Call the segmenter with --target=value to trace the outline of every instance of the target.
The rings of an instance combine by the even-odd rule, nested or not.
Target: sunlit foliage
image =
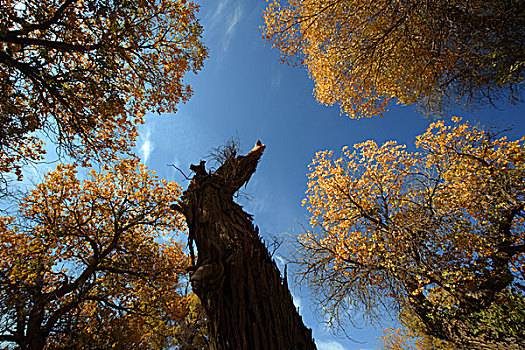
[[[408,311],[410,309],[404,309],[399,313],[398,318],[401,327],[389,327],[383,330],[383,334],[380,338],[381,342],[379,350],[457,350],[456,346],[450,343],[425,334],[422,330],[422,325],[418,322],[418,318]]]
[[[199,71],[208,51],[201,40],[202,28],[195,16],[198,8],[192,1],[171,0],[2,0],[0,15],[0,170],[3,177],[12,170],[21,175],[20,166],[26,162],[40,160],[43,153],[40,138],[48,138],[58,146],[58,151],[85,162],[96,156],[105,159],[110,158],[117,152],[129,152],[137,135],[137,124],[143,123],[143,116],[146,111],[163,112],[175,112],[177,103],[186,101],[192,93],[190,86],[183,82],[184,73]]]
[[[0,341],[18,345],[22,349],[62,348],[105,349],[159,349],[195,341],[189,348],[200,348],[197,343],[204,344],[205,331],[194,326],[203,324],[194,296],[186,296],[181,278],[190,261],[173,236],[185,230],[183,218],[168,207],[181,196],[181,186],[157,178],[135,160],[119,160],[102,168],[99,172],[91,170],[84,181],[79,179],[77,166],[59,165],[56,170],[48,173],[43,181],[22,200],[18,212],[13,216],[0,218]],[[193,323],[193,329],[184,326]]]
[[[462,318],[462,322],[467,322],[474,336],[488,340],[500,339],[500,343],[487,344],[487,342],[478,345],[485,349],[518,349],[523,347],[523,340],[517,344],[512,342],[512,337],[517,338],[521,334],[525,334],[525,298],[522,294],[518,294],[505,290],[496,296],[490,307]],[[425,326],[410,308],[405,308],[399,314],[398,319],[402,327],[398,328],[389,327],[383,330],[384,334],[381,338],[381,349],[388,350],[457,350],[458,346],[450,342],[444,341],[425,333]]]
[[[264,39],[279,49],[283,60],[306,67],[315,84],[314,92],[318,101],[328,105],[339,104],[342,112],[353,118],[370,117],[382,114],[390,101],[406,104],[416,104],[426,113],[438,113],[449,106],[462,104],[467,107],[490,103],[500,98],[514,100],[519,97],[524,76],[525,60],[525,3],[519,0],[402,1],[398,0],[274,0],[268,6],[264,15],[266,25],[263,31]]]
[[[523,332],[516,332],[515,318],[484,316],[478,315],[512,296],[522,300],[525,292],[525,221],[524,216],[525,194],[525,137],[513,142],[456,118],[454,125],[446,125],[442,120],[432,124],[425,133],[417,137],[418,152],[412,152],[392,140],[380,146],[370,141],[355,145],[353,149],[344,148],[340,158],[334,158],[332,151],[318,152],[310,167],[307,197],[304,202],[311,214],[312,230],[301,235],[297,259],[303,278],[312,288],[320,303],[320,309],[335,322],[344,321],[347,315],[363,310],[371,320],[379,310],[393,306],[399,309],[409,307],[422,323],[426,333],[445,340],[467,342],[478,336],[475,329],[482,329],[495,320],[505,320],[509,323],[501,327],[502,333],[488,337],[495,342],[507,338],[524,343]]]

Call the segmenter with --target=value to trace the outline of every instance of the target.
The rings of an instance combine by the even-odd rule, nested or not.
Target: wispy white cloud
[[[208,35],[218,35],[215,40],[219,45],[222,44],[222,51],[227,51],[238,27],[238,24],[242,18],[243,12],[242,2],[239,0],[231,1],[233,0],[220,0],[215,3],[217,4],[215,10],[210,13],[205,17],[204,22]]]
[[[276,88],[280,87],[282,78],[282,65],[279,63],[276,64],[273,64],[271,71],[270,80],[271,78],[270,83],[272,88]]]
[[[210,26],[212,27],[216,25],[219,21],[223,15],[223,13],[226,7],[229,2],[229,0],[221,0],[217,2],[217,7],[216,9],[211,16],[210,21]]]
[[[278,268],[282,270],[283,269],[286,262],[284,258],[281,256],[275,253],[274,258],[278,266]]]
[[[317,343],[318,350],[345,350],[344,346],[338,342],[333,340],[327,341],[316,340],[316,345]]]
[[[141,158],[144,164],[146,164],[150,156],[154,149],[155,148],[153,143],[151,140],[151,132],[149,128],[145,130],[145,134],[140,135],[140,140],[142,141],[142,145],[140,146]]]
[[[296,296],[292,291],[291,293],[293,302],[296,308],[300,311],[301,311],[302,303],[300,298]]]
[[[237,25],[241,19],[242,13],[242,8],[240,3],[237,3],[233,12],[229,17],[228,20],[226,29],[223,43],[223,47],[224,51],[227,51],[228,49],[233,36],[234,36]]]
[[[271,85],[272,88],[279,87],[281,83],[281,73],[279,72],[275,72],[272,74]]]
[[[173,156],[172,161],[170,164],[171,166],[171,164],[179,168],[181,163],[178,157],[177,156]],[[174,167],[173,170],[180,174]]]
[[[279,269],[282,271],[284,270],[286,264],[286,260],[281,256],[277,254],[276,253],[273,257]],[[291,293],[293,302],[296,308],[300,311],[302,306],[301,299],[295,295],[292,291],[290,291]]]

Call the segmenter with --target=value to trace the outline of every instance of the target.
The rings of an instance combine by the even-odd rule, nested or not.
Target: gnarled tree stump
[[[190,250],[194,240],[198,253],[197,264],[193,267],[190,279],[194,290],[201,300],[208,316],[210,345],[212,349],[220,350],[233,349],[316,349],[312,333],[304,324],[294,305],[285,279],[281,278],[280,272],[259,237],[258,228],[253,225],[251,216],[233,201],[233,196],[250,178],[255,171],[265,147],[258,141],[255,147],[245,156],[232,155],[213,173],[208,173],[205,168],[205,161],[191,167],[195,174],[181,201],[173,207],[185,215],[189,229]]]

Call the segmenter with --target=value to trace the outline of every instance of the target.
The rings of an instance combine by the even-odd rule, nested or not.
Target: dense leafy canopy
[[[391,100],[404,104],[417,104],[427,113],[439,112],[448,106],[462,104],[471,107],[481,104],[491,103],[501,97],[519,98],[525,70],[525,3],[520,0],[462,0],[456,1],[440,0],[428,1],[408,0],[274,0],[265,10],[264,38],[280,50],[283,59],[305,66],[315,83],[315,95],[318,101],[327,105],[340,104],[342,112],[353,118],[369,117],[382,114]]]
[[[471,328],[474,335],[480,338],[491,339],[501,339],[503,344],[482,344],[482,348],[488,349],[492,348],[499,349],[503,346],[507,349],[516,349],[524,345],[514,343],[512,338],[525,333],[525,297],[521,294],[512,293],[506,290],[497,295],[494,301],[489,308],[474,313],[463,319]],[[395,329],[391,327],[383,330],[382,343],[382,350],[398,350],[402,349],[409,350],[456,350],[458,346],[451,342],[444,341],[426,333],[426,327],[409,307],[400,312],[398,319],[403,327]],[[508,334],[512,336],[505,339]]]
[[[188,334],[190,322],[202,326],[194,297],[187,297],[183,290],[181,276],[190,262],[180,244],[173,240],[174,235],[185,230],[182,217],[168,207],[181,196],[181,188],[174,183],[161,180],[145,170],[144,166],[133,160],[122,160],[106,166],[99,172],[90,171],[85,180],[79,180],[76,166],[61,165],[45,176],[45,180],[24,198],[16,215],[0,218],[0,341],[14,343],[22,349],[60,348],[127,349],[158,349],[190,342],[189,348],[198,348],[204,334],[202,329],[193,328],[193,334]]]
[[[207,56],[207,50],[201,40],[202,28],[195,16],[198,7],[191,1],[175,0],[3,0],[0,15],[0,170],[3,174],[12,171],[21,176],[20,165],[27,161],[41,160],[42,154],[41,139],[47,138],[55,142],[59,151],[83,161],[88,161],[94,156],[109,158],[116,152],[129,152],[137,134],[137,124],[142,123],[145,111],[166,112],[174,111],[177,103],[188,100],[193,90],[182,81],[185,73],[198,70]]]
[[[459,123],[459,117],[451,127],[440,121],[432,124],[415,142],[420,152],[409,152],[404,145],[391,141],[379,146],[370,141],[354,146],[354,151],[344,147],[341,158],[333,159],[333,151],[318,152],[311,166],[309,185],[304,203],[310,211],[313,230],[300,236],[299,264],[302,269],[302,276],[314,290],[320,302],[320,308],[335,321],[344,320],[345,315],[363,307],[370,317],[381,306],[391,302],[399,308],[409,307],[422,323],[427,334],[455,342],[460,347],[478,336],[475,330],[484,329],[483,335],[495,342],[510,339],[511,343],[524,345],[519,319],[524,315],[505,318],[479,314],[503,304],[502,300],[517,299],[522,305],[525,292],[525,137],[513,142],[466,123]],[[495,320],[506,322],[498,335],[485,332]]]
[[[101,169],[80,177],[77,165],[60,165],[20,201],[18,211],[0,218],[0,343],[25,349],[60,348],[126,349],[207,348],[204,312],[196,296],[185,292],[183,274],[190,262],[173,235],[185,229],[182,217],[169,207],[181,196],[180,186],[149,174],[135,159],[118,159],[116,153],[130,154],[145,112],[171,112],[193,92],[183,81],[184,74],[199,70],[208,53],[201,40],[202,29],[195,15],[199,7],[187,0],[5,0],[0,13],[0,193],[6,195],[10,179],[21,179],[23,164],[44,159],[44,140],[54,143],[59,154],[70,156],[86,167],[101,160]],[[456,119],[452,127],[436,121],[417,140],[418,153],[390,141],[379,147],[372,140],[344,150],[342,157],[334,160],[332,151],[319,152],[312,163],[306,204],[311,212],[312,230],[300,236],[297,261],[302,269],[301,277],[312,287],[329,319],[342,325],[348,315],[364,312],[371,320],[382,307],[396,306],[405,328],[385,337],[384,348],[416,347],[426,349],[525,347],[525,138],[514,142]],[[283,59],[307,67],[320,103],[341,105],[341,111],[353,118],[381,115],[391,101],[417,105],[430,114],[459,103],[471,107],[505,98],[520,98],[525,66],[525,7],[522,0],[481,1],[291,0],[284,7],[276,0],[266,9],[264,37],[281,51]]]
[[[423,331],[420,323],[416,317],[406,310],[402,310],[397,317],[401,327],[396,328],[390,327],[383,329],[383,334],[381,337],[381,350],[458,350],[455,346],[449,342],[446,342],[426,334]]]
[[[0,12],[0,187],[3,209],[18,202],[19,210],[0,219],[0,344],[17,345],[20,349],[63,348],[97,348],[147,349],[166,348],[193,349],[207,347],[203,311],[195,295],[187,293],[182,276],[190,261],[172,235],[185,230],[182,217],[168,208],[182,193],[178,185],[158,179],[137,162],[131,151],[137,135],[137,128],[147,111],[172,112],[192,95],[192,90],[182,79],[187,72],[197,72],[207,56],[207,49],[201,40],[202,28],[195,16],[198,8],[192,1],[176,0],[6,0]],[[86,166],[99,162],[101,170],[79,175],[77,165],[61,165],[46,175],[44,181],[20,201],[10,191],[10,180],[22,180],[22,165],[42,160],[45,154],[44,141],[55,143],[59,155],[66,155]],[[118,159],[119,152],[131,155],[131,159]]]

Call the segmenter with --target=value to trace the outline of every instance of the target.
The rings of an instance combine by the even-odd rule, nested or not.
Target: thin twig
[[[166,166],[171,166],[178,170],[185,178],[187,180],[191,180],[182,170],[173,164],[169,164]]]

